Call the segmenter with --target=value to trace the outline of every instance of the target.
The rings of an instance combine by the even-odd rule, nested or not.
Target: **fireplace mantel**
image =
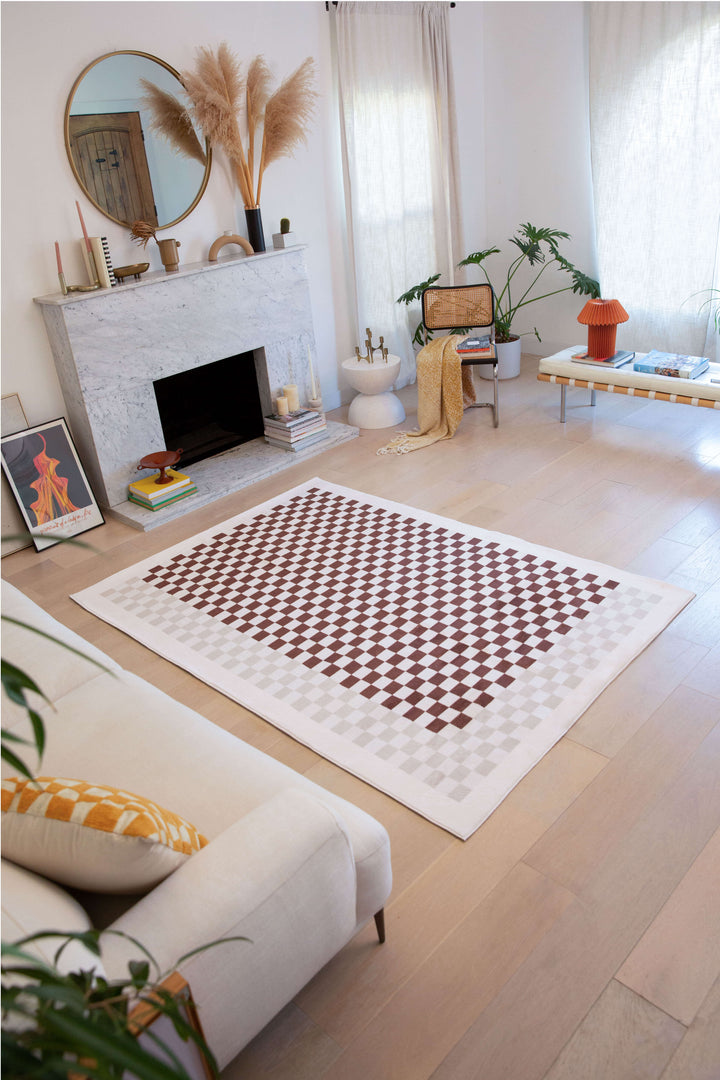
[[[316,358],[309,287],[304,248],[298,247],[255,255],[187,265],[175,273],[155,272],[136,281],[91,293],[39,297],[73,433],[99,502],[107,508],[127,507],[127,484],[137,477],[137,462],[145,455],[165,446],[152,381],[243,352],[253,352],[264,414],[272,411],[272,401],[286,382],[297,383],[302,401],[310,397],[308,351]],[[285,458],[293,456],[282,450],[275,452]]]

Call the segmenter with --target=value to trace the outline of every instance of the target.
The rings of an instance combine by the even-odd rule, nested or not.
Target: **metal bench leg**
[[[591,396],[590,403],[593,408],[596,404],[596,391],[597,390],[593,389],[591,391]]]
[[[566,386],[563,384],[561,384],[561,397],[560,420],[561,424],[566,422]]]

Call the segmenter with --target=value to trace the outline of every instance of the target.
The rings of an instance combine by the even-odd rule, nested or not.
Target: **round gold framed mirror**
[[[179,73],[164,61],[144,52],[129,50],[106,54],[93,61],[80,73],[70,92],[65,111],[64,126],[65,142],[71,168],[81,188],[96,208],[113,221],[130,226],[134,220],[142,220],[163,229],[185,218],[197,205],[207,186],[211,165],[211,147],[193,125],[187,110],[187,100]]]

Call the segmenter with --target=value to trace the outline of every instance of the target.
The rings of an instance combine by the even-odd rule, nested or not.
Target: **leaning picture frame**
[[[186,1026],[186,1038],[179,1034],[171,1018],[166,1011],[156,1007],[151,1000],[145,999],[134,1007],[128,1015],[128,1027],[138,1040],[138,1044],[167,1064],[180,1064],[192,1080],[216,1080],[217,1075],[202,1047],[207,1045],[189,984],[176,970],[164,978],[157,988],[168,998],[172,998],[178,1009],[179,1016]]]
[[[2,467],[17,502],[24,522],[33,539],[36,549],[40,551],[64,539],[77,536],[104,523],[104,518],[91,489],[64,418],[59,418],[1,437]]]

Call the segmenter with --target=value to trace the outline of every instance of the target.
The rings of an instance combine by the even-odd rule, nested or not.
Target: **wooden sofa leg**
[[[386,938],[385,929],[385,914],[383,908],[374,915],[374,919],[380,944],[384,943]]]

